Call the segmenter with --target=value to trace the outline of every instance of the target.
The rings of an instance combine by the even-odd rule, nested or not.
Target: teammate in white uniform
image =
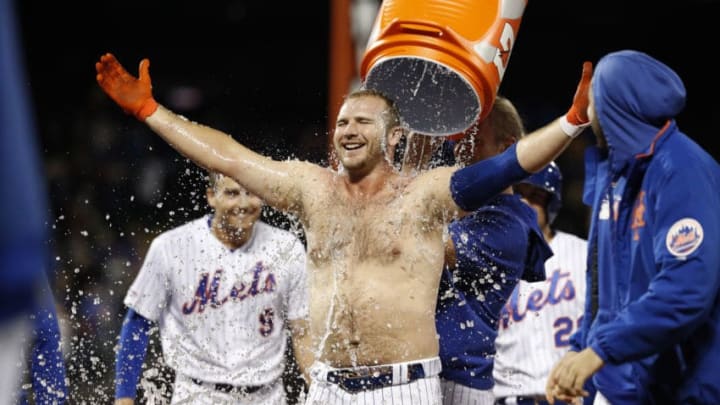
[[[147,334],[152,322],[159,326],[164,358],[177,373],[171,403],[214,404],[261,404],[276,405],[286,403],[282,378],[286,340],[286,320],[291,329],[302,328],[308,312],[305,267],[305,250],[301,241],[290,232],[259,222],[263,202],[227,177],[216,175],[207,192],[207,199],[215,213],[163,233],[152,242],[142,267],[126,296],[124,303],[129,307],[129,315],[123,327],[116,368],[116,403],[132,403],[147,344]]]
[[[570,336],[576,331],[583,313],[585,300],[587,241],[574,235],[555,230],[551,226],[561,206],[562,175],[557,165],[552,162],[546,169],[533,175],[514,187],[514,191],[522,196],[528,204],[536,210],[539,225],[554,254],[545,264],[546,281],[536,282],[520,281],[502,311],[498,338],[495,342],[496,354],[493,374],[495,381],[494,392],[497,404],[546,404],[544,396],[546,380],[553,366],[570,347]]]

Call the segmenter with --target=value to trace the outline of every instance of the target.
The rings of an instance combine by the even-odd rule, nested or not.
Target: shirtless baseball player
[[[405,131],[393,102],[379,93],[367,89],[347,95],[336,120],[333,142],[341,168],[337,171],[298,160],[277,161],[251,151],[226,134],[178,115],[157,103],[152,95],[148,59],[141,61],[139,79],[128,73],[112,54],[104,54],[96,64],[97,80],[103,90],[125,111],[145,123],[184,156],[207,169],[217,171],[233,178],[272,207],[295,214],[302,224],[307,238],[310,311],[308,337],[304,343],[317,360],[310,371],[312,381],[306,402],[324,404],[363,401],[420,404],[440,404],[438,341],[435,328],[435,306],[444,257],[444,237],[448,223],[460,213],[472,210],[503,189],[545,166],[568,146],[587,121],[585,105],[573,105],[569,112],[496,157],[464,168],[440,167],[411,178],[401,175],[392,165],[394,149]],[[574,100],[588,100],[577,95],[586,92],[592,67],[587,63]]]

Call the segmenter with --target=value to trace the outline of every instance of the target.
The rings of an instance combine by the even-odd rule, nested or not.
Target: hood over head
[[[656,137],[667,123],[680,113],[685,106],[686,94],[684,85],[678,74],[661,62],[642,52],[631,50],[623,50],[607,54],[598,62],[593,76],[592,87],[596,114],[608,143],[611,168],[612,172],[619,172],[635,155],[649,152]]]

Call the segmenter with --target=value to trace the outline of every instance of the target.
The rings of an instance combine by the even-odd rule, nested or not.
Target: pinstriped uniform
[[[304,246],[292,233],[258,221],[254,225],[251,237],[242,247],[230,250],[212,234],[210,227],[211,217],[207,215],[161,234],[153,240],[142,267],[126,295],[124,303],[145,318],[158,323],[164,358],[178,375],[177,384],[197,379],[203,384],[177,386],[172,403],[188,403],[188,398],[182,398],[182,393],[200,397],[199,390],[215,395],[214,383],[236,386],[282,386],[286,340],[285,321],[307,317],[308,304]],[[277,404],[273,393],[283,390],[260,390],[253,394],[254,403]],[[259,401],[260,397],[271,399]]]
[[[315,362],[310,369],[312,380],[306,399],[305,405],[441,405],[441,392],[439,376],[441,364],[438,358],[388,365],[393,367],[393,385],[351,393],[346,391],[338,384],[328,381],[327,376],[328,372],[338,370],[320,362]],[[409,382],[401,376],[407,375],[407,365],[413,363],[422,363],[426,377]]]
[[[491,390],[484,390],[476,389],[448,380],[442,380],[443,401],[444,405],[494,405],[494,396]]]
[[[530,283],[521,280],[511,298],[503,309],[498,336],[495,345],[497,351],[494,366],[494,374],[495,382],[494,393],[496,397],[525,396],[544,395],[546,380],[552,368],[570,347],[569,338],[576,331],[583,313],[585,301],[587,242],[577,236],[562,232],[558,232],[549,244],[555,254],[546,261],[546,281]]]

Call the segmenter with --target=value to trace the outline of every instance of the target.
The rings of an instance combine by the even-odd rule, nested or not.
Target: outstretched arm
[[[566,114],[518,141],[517,150],[517,162],[526,171],[530,173],[538,172],[563,152],[568,145],[590,124],[587,112],[589,101],[589,89],[592,76],[592,62],[583,62],[581,78],[575,93],[571,107]]]
[[[97,80],[104,92],[118,104],[126,113],[134,115],[137,119],[145,123],[180,153],[206,169],[219,172],[233,178],[250,191],[259,196],[268,204],[278,209],[285,210],[299,203],[301,188],[298,181],[311,165],[305,163],[288,161],[284,162],[275,161],[252,151],[235,141],[230,135],[214,129],[188,120],[159,105],[153,98],[148,59],[144,59],[140,62],[138,79],[128,73],[112,54],[107,53],[96,64]]]
[[[587,110],[589,102],[588,93],[592,72],[591,62],[585,62],[580,80],[570,109],[565,115],[524,137],[501,154],[474,164],[454,172],[450,182],[451,195],[457,206],[469,212],[480,207],[491,197],[497,194],[509,186],[540,170],[557,157],[589,124]]]

